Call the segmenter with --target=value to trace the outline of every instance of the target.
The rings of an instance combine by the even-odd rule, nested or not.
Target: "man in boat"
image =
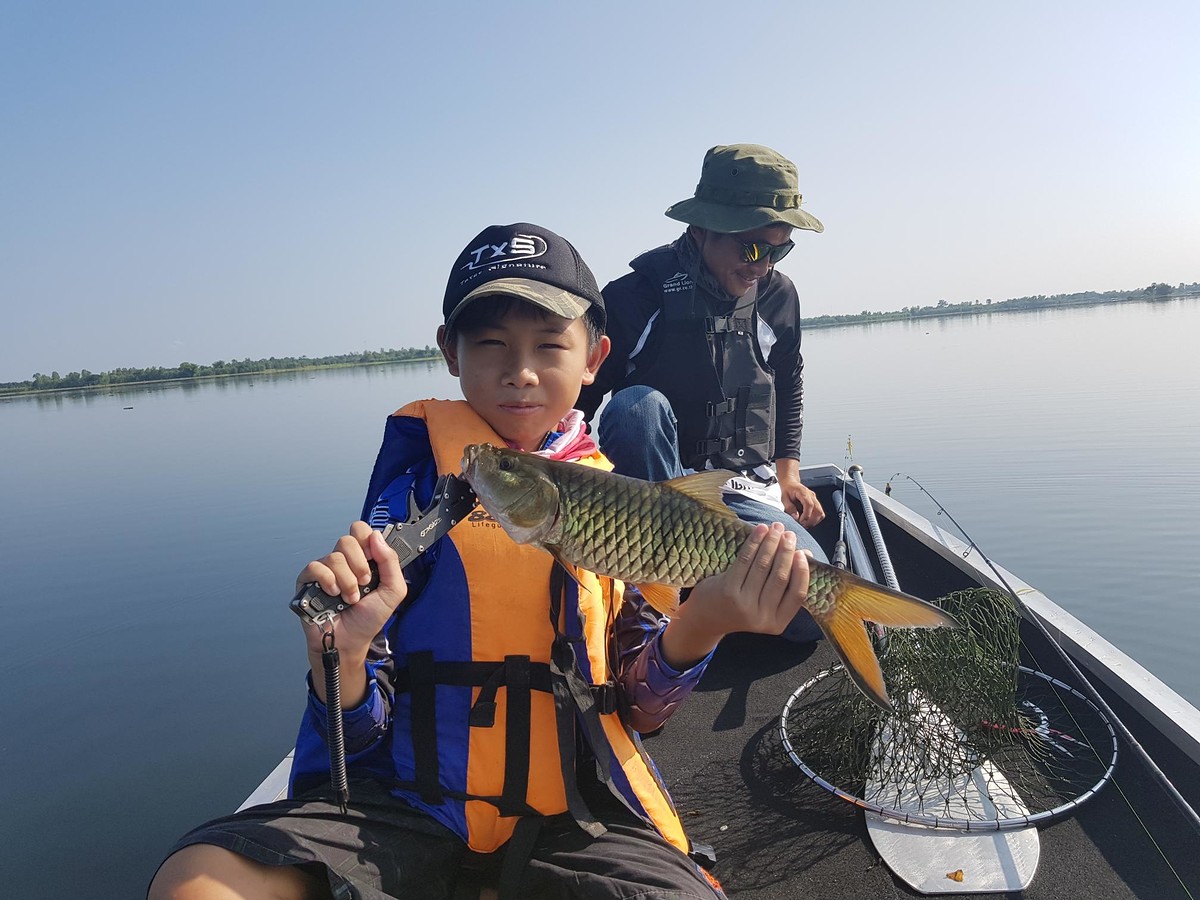
[[[590,421],[607,393],[613,392],[597,426],[600,445],[619,473],[659,481],[681,476],[686,469],[725,468],[739,473],[727,488],[726,503],[744,520],[757,523],[782,522],[817,559],[827,561],[822,549],[806,530],[825,518],[819,499],[800,480],[800,450],[803,419],[803,389],[799,299],[793,282],[774,267],[793,249],[792,230],[823,232],[822,223],[802,209],[796,167],[779,153],[759,144],[716,146],[707,152],[694,196],[670,207],[665,214],[689,226],[674,243],[638,255],[628,273],[604,287],[612,350],[593,383],[582,390],[579,405]],[[796,641],[818,640],[820,632],[807,611],[801,611],[784,636]]]
[[[728,571],[700,582],[679,614],[664,620],[631,587],[579,570],[568,578],[547,552],[515,542],[479,507],[402,571],[397,556],[374,528],[405,519],[412,502],[425,509],[439,477],[458,472],[466,445],[485,442],[608,469],[573,405],[608,353],[604,300],[591,273],[570,243],[542,227],[521,223],[484,229],[457,257],[447,286],[437,341],[466,401],[417,401],[389,418],[362,514],[331,553],[305,567],[298,584],[316,584],[348,605],[329,623],[304,625],[309,665],[307,708],[298,735],[287,800],[250,808],[199,827],[177,842],[150,885],[151,900],[246,897],[450,899],[471,896],[586,898],[723,898],[703,867],[636,732],[657,728],[692,690],[718,641],[729,631],[783,631],[807,595],[808,561],[782,526],[757,526]],[[349,795],[330,785],[342,759],[330,734],[322,654],[331,642],[340,654],[340,691]],[[374,563],[379,587],[363,595]]]

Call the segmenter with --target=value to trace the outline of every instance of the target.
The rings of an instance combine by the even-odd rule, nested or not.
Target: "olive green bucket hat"
[[[820,221],[800,208],[802,197],[799,193],[797,171],[793,163],[768,147],[752,144],[716,145],[705,154],[700,180],[693,197],[673,205],[664,213],[670,218],[720,233],[737,233],[779,223],[786,224],[798,229],[821,232],[825,229]]]

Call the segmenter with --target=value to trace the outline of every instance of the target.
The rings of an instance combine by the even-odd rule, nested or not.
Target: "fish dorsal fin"
[[[679,602],[680,588],[662,584],[638,584],[637,588],[648,603],[658,612],[665,615],[673,615],[678,608]]]
[[[723,487],[731,478],[736,477],[736,473],[721,469],[704,471],[663,482],[663,486],[684,494],[703,506],[712,513],[730,518],[737,518],[736,514],[722,501]]]

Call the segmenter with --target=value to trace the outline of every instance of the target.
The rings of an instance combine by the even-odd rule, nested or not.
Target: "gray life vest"
[[[773,373],[761,351],[757,336],[758,320],[755,287],[732,308],[696,284],[692,273],[682,272],[676,251],[668,245],[640,255],[630,266],[649,280],[660,296],[660,312],[652,327],[660,331],[650,356],[644,351],[637,354],[623,386],[639,384],[654,388],[666,396],[677,418],[680,459],[685,468],[703,469],[707,460],[714,467],[745,471],[773,460],[775,432],[775,394]]]

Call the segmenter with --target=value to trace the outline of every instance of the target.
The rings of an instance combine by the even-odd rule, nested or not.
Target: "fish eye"
[[[502,457],[499,461],[499,466],[500,470],[504,471],[508,471],[512,469],[512,460],[506,457]]]

